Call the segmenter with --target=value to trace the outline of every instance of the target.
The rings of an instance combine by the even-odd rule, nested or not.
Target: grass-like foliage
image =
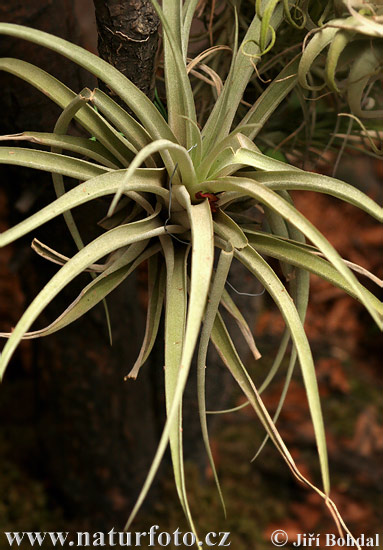
[[[50,48],[94,74],[121,98],[136,117],[132,116],[99,89],[75,92],[36,66],[17,59],[0,59],[0,69],[20,77],[45,94],[63,110],[52,133],[25,133],[5,138],[31,141],[40,148],[0,147],[0,162],[51,172],[58,199],[19,224],[0,234],[0,246],[5,246],[62,214],[80,251],[70,259],[34,240],[35,251],[62,266],[24,312],[9,338],[1,354],[0,369],[1,376],[21,339],[47,336],[75,321],[104,299],[143,262],[148,261],[148,304],[146,330],[141,351],[128,376],[135,378],[148,357],[155,342],[162,312],[165,318],[165,380],[167,419],[147,480],[128,521],[130,525],[143,502],[168,444],[171,451],[175,480],[181,505],[194,532],[185,485],[182,444],[182,399],[193,355],[197,354],[199,411],[205,446],[223,502],[209,444],[205,402],[205,370],[208,345],[210,340],[260,419],[268,435],[295,477],[322,496],[340,528],[347,529],[329,496],[330,484],[324,426],[313,359],[303,325],[308,299],[310,273],[317,274],[362,302],[379,327],[383,328],[383,304],[354,276],[353,266],[344,261],[330,243],[295,207],[289,191],[304,190],[328,194],[363,210],[381,222],[383,218],[382,208],[364,193],[342,181],[303,170],[262,153],[255,139],[289,92],[300,85],[312,87],[319,76],[338,90],[335,75],[340,59],[349,68],[351,56],[342,54],[356,42],[360,56],[351,69],[352,85],[347,87],[348,99],[355,116],[364,117],[360,99],[381,61],[382,26],[374,11],[343,13],[347,3],[338,3],[336,25],[322,25],[332,12],[329,6],[316,15],[319,2],[309,11],[310,2],[292,3],[273,0],[257,1],[250,17],[227,6],[232,33],[224,34],[225,43],[210,52],[232,57],[224,76],[210,70],[210,89],[215,95],[214,107],[202,118],[198,115],[202,81],[193,79],[193,71],[208,55],[201,55],[192,68],[187,57],[190,29],[197,1],[187,0],[183,6],[174,0],[152,1],[162,22],[163,32],[167,122],[157,107],[114,67],[80,47],[40,31],[11,24],[0,23],[0,33]],[[261,391],[274,377],[291,340],[292,344],[286,389],[296,362],[300,366],[316,438],[323,488],[314,487],[299,471],[236,350],[218,307],[222,304],[237,321],[254,355],[258,355],[250,330],[225,288],[232,260],[240,261],[273,298],[287,326],[276,360]],[[285,66],[242,117],[244,95],[264,54],[270,50],[286,20],[294,32],[306,28],[313,36],[302,54]],[[110,206],[103,224],[105,233],[84,246],[71,213],[74,208],[100,197],[110,197]],[[87,269],[94,278],[60,316],[46,328],[29,332],[41,312],[69,282]],[[252,222],[250,207],[257,206],[265,216],[263,228]],[[73,120],[83,127],[85,137],[69,136],[68,129]],[[281,280],[268,262],[270,258],[279,260],[285,281]],[[326,65],[315,65],[316,57],[330,44]],[[66,192],[63,177],[78,179],[78,185]],[[369,73],[363,60],[369,63]]]

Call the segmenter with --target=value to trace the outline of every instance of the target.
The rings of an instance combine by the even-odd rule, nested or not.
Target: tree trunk
[[[150,0],[94,0],[98,32],[98,48],[100,56],[114,66],[129,79],[149,97],[153,100],[154,92],[154,77],[155,59],[158,43],[158,34],[159,20]],[[120,101],[111,90],[106,90],[115,100]],[[100,83],[104,90],[105,85]]]

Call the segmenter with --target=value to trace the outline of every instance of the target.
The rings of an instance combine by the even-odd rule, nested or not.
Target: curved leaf
[[[188,188],[197,182],[194,168],[191,159],[187,150],[183,147],[167,140],[159,140],[151,143],[141,150],[136,156],[130,165],[121,186],[113,200],[109,210],[109,215],[111,215],[126,187],[138,168],[140,167],[144,160],[154,153],[165,150],[173,151],[174,158],[176,159],[176,165],[172,173],[174,174],[173,183],[175,183],[174,178],[176,174],[175,170],[179,167],[182,183]]]
[[[164,234],[165,230],[157,218],[150,218],[127,225],[123,225],[111,230],[97,238],[82,249],[54,275],[27,309],[16,326],[2,352],[0,362],[0,379],[2,378],[6,367],[17,346],[24,335],[41,312],[66,285],[91,264],[113,251],[132,243]],[[183,229],[171,225],[170,230],[176,232]]]
[[[335,36],[330,45],[328,53],[326,60],[326,65],[325,69],[326,75],[326,79],[329,86],[333,91],[340,92],[335,80],[335,76],[339,58],[342,53],[344,49],[352,38],[349,32],[340,30]]]
[[[210,182],[204,182],[202,186],[203,190],[214,193],[219,193],[223,191],[237,191],[243,194],[257,199],[282,216],[292,225],[301,231],[324,255],[345,278],[373,317],[379,327],[383,326],[381,317],[375,308],[373,303],[367,298],[363,291],[363,287],[347,267],[339,255],[327,240],[306,218],[291,205],[276,193],[258,181],[235,177],[223,178]],[[293,177],[301,175],[292,171]],[[281,178],[281,186],[283,186],[283,182]],[[273,172],[271,176],[276,175]],[[381,210],[377,205],[377,209]]]
[[[314,86],[309,85],[307,78],[313,64],[318,56],[333,40],[340,28],[325,27],[324,28],[318,29],[310,41],[304,48],[302,56],[299,64],[298,73],[298,77],[299,83],[303,88],[311,90],[321,90],[325,84]],[[335,21],[331,22],[335,24]]]
[[[212,283],[209,295],[209,300],[206,309],[203,327],[201,333],[197,361],[197,385],[199,412],[202,433],[205,447],[223,508],[226,517],[226,511],[222,493],[210,445],[206,415],[205,375],[207,352],[214,323],[217,313],[233,258],[234,248],[230,244],[226,250],[222,250],[219,259],[214,279]]]
[[[275,191],[286,190],[302,190],[313,191],[328,194],[353,205],[368,213],[380,222],[383,222],[383,208],[364,193],[355,187],[340,180],[327,176],[315,173],[295,170],[291,171],[288,165],[288,170],[274,171],[273,172],[241,173],[241,177],[249,177]]]
[[[289,330],[297,352],[301,367],[317,444],[324,489],[325,493],[329,493],[330,484],[329,480],[328,463],[324,427],[317,382],[314,365],[309,344],[299,315],[291,298],[282,284],[271,268],[257,252],[249,246],[243,250],[236,251],[235,255],[262,283],[263,285],[270,294],[278,307],[284,319]]]
[[[45,328],[30,332],[25,333],[22,339],[31,339],[48,336],[66,327],[80,318],[101,301],[123,282],[136,268],[137,266],[159,250],[159,246],[154,245],[138,255],[133,263],[129,262],[122,266],[116,269],[107,269],[84,288],[79,295],[58,318]],[[0,333],[0,337],[10,337],[12,333]],[[134,243],[139,246],[142,243]],[[132,247],[136,246],[133,243]],[[141,250],[137,247],[136,250]]]
[[[249,242],[253,248],[262,254],[273,257],[315,274],[328,281],[335,286],[342,289],[354,298],[360,300],[359,296],[344,277],[327,261],[317,256],[316,254],[291,243],[263,233],[251,234],[245,230],[248,236]],[[383,315],[383,304],[369,291],[363,287],[363,292],[374,305],[375,309]]]
[[[300,56],[285,67],[259,97],[239,124],[238,127],[241,128],[241,132],[253,140],[279,105],[296,85],[298,78],[297,72],[300,60]]]
[[[149,258],[148,281],[148,304],[147,317],[144,340],[138,357],[134,365],[126,378],[136,378],[141,367],[145,363],[149,356],[155,342],[157,336],[162,310],[164,300],[165,284],[165,268],[159,269],[157,256]]]
[[[124,180],[126,172],[124,169],[117,171],[113,171],[91,179],[69,191],[64,195],[22,222],[0,234],[0,248],[12,242],[36,228],[49,221],[66,211],[74,208],[91,200],[116,193]],[[153,193],[167,200],[168,196],[168,191],[161,186],[161,181],[163,173],[163,169],[137,169],[134,180],[134,183],[130,183],[125,186],[126,191],[139,191]]]
[[[178,200],[187,210],[191,225],[192,237],[192,254],[190,294],[183,348],[176,388],[174,394],[173,399],[155,456],[143,487],[124,529],[128,529],[135,517],[150,487],[166,448],[171,430],[176,421],[190,367],[191,360],[195,347],[207,299],[213,265],[213,248],[211,211],[207,200],[197,205],[191,205],[189,195],[183,186],[175,186],[174,191],[177,195]]]
[[[23,166],[34,169],[61,174],[67,176],[84,181],[110,171],[111,169],[106,167],[82,160],[60,154],[24,148],[0,147],[0,164],[5,164]]]
[[[0,23],[0,34],[11,36],[29,41],[52,50],[68,58],[93,74],[108,85],[136,114],[149,132],[153,139],[159,139],[163,138],[175,141],[174,137],[169,127],[148,97],[120,72],[115,67],[79,46],[45,32],[38,30],[10,23]]]
[[[37,67],[27,62],[21,60],[10,58],[0,58],[0,69],[8,72],[24,80],[29,83],[61,107],[65,108],[77,95],[66,86],[48,73]],[[75,114],[75,119],[108,150],[118,159],[127,151],[125,145],[121,148],[121,139],[117,132],[112,128],[110,124],[93,109],[88,105],[84,104],[83,108]]]
[[[54,133],[32,132],[27,131],[22,133],[1,136],[0,141],[26,141],[50,147],[56,147],[76,153],[95,161],[99,164],[105,165],[107,168],[116,169],[122,168],[116,162],[115,158],[101,143],[93,141],[89,139],[70,135],[61,135]]]
[[[104,114],[109,121],[130,141],[137,152],[151,142],[151,137],[144,127],[117,103],[106,94],[97,88],[91,92],[90,100],[97,108],[100,112]],[[155,163],[150,159],[148,159],[148,167],[155,167]]]
[[[231,244],[234,248],[241,249],[248,245],[248,240],[239,225],[236,224],[226,213],[221,210],[218,210],[214,217],[213,225],[215,234],[223,238],[227,242]]]
[[[221,300],[221,304],[228,312],[234,319],[246,342],[255,360],[261,359],[261,355],[255,343],[254,339],[253,334],[248,324],[228,292],[225,289],[222,294]]]
[[[347,99],[351,110],[354,115],[363,118],[375,118],[379,120],[383,119],[383,109],[370,110],[362,109],[363,95],[367,86],[373,77],[380,81],[382,72],[383,45],[378,43],[368,44],[366,49],[360,53],[354,61],[351,67],[348,79],[347,94]]]

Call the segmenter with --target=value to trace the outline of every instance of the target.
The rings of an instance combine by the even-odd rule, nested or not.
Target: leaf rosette
[[[309,272],[319,275],[363,303],[381,329],[383,316],[382,303],[354,276],[354,266],[342,259],[327,239],[295,208],[289,191],[304,190],[328,194],[362,209],[381,222],[383,209],[362,192],[340,180],[304,171],[261,153],[253,139],[297,82],[298,58],[288,65],[259,97],[239,123],[236,116],[244,92],[254,72],[254,58],[273,40],[270,25],[276,30],[284,17],[283,5],[271,1],[269,12],[256,13],[239,47],[235,35],[231,65],[217,100],[203,128],[199,128],[186,55],[191,20],[198,2],[189,0],[182,11],[177,3],[164,0],[162,8],[153,0],[164,29],[164,66],[168,122],[146,96],[112,66],[82,48],[41,31],[1,22],[0,34],[20,38],[54,50],[98,77],[126,103],[135,118],[101,91],[86,89],[76,93],[41,69],[18,59],[0,59],[0,69],[18,76],[44,93],[63,109],[53,133],[27,132],[3,138],[8,140],[32,142],[36,148],[0,147],[0,162],[51,172],[58,199],[0,235],[0,246],[5,246],[62,214],[79,250],[71,259],[35,240],[32,247],[38,254],[62,266],[26,310],[11,334],[2,333],[8,340],[0,357],[1,376],[21,339],[47,336],[75,321],[104,299],[142,263],[148,262],[148,302],[146,328],[142,348],[128,376],[135,379],[150,353],[157,336],[162,313],[165,319],[165,378],[167,421],[147,479],[127,524],[128,529],[145,497],[169,443],[179,499],[194,532],[194,526],[187,498],[182,453],[182,398],[195,351],[197,355],[199,409],[203,438],[223,504],[223,499],[209,443],[205,398],[205,370],[208,345],[211,341],[259,417],[268,435],[295,476],[322,496],[341,529],[348,530],[329,496],[330,485],[324,427],[312,353],[303,326],[309,293]],[[225,287],[232,261],[240,261],[272,297],[285,321],[286,331],[264,384],[258,390],[239,356],[219,310],[221,304],[236,321],[256,360],[260,355],[247,324]],[[301,474],[262,401],[261,393],[274,377],[291,340],[292,348],[284,396],[295,365],[299,361],[316,437],[323,489],[316,488]],[[59,317],[44,329],[29,330],[42,311],[68,283],[85,270],[91,272],[92,280]],[[100,223],[105,232],[84,247],[71,210],[101,197],[109,198],[109,207]],[[67,131],[73,119],[83,128],[85,137],[72,137]],[[253,205],[263,212],[266,222],[262,227],[252,219]],[[278,259],[285,283],[271,267],[269,258]],[[75,178],[79,184],[66,191],[65,177]],[[382,281],[362,269],[362,274],[382,285]],[[300,66],[309,54],[306,48]]]

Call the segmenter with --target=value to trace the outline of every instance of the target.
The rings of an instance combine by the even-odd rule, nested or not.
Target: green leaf
[[[319,257],[314,253],[309,250],[300,247],[294,244],[260,232],[252,232],[245,230],[251,246],[263,255],[270,256],[286,262],[315,274],[326,280],[336,287],[340,288],[356,299],[360,300],[360,297],[351,286],[347,280],[327,261]],[[383,315],[383,306],[379,300],[369,291],[363,287],[363,292],[374,305],[377,311]]]
[[[316,492],[322,498],[336,522],[339,525],[349,534],[351,539],[354,540],[338,511],[335,504],[328,496],[315,486],[306,478],[301,474],[266,409],[260,396],[238,355],[220,315],[217,315],[212,332],[212,339],[217,351],[224,363],[228,368],[252,406],[273,442],[293,474],[298,480]]]
[[[327,176],[310,172],[299,171],[295,170],[293,171],[289,170],[265,172],[254,174],[251,177],[255,179],[260,183],[275,191],[286,190],[305,190],[318,192],[328,194],[355,206],[366,212],[382,223],[383,221],[383,209],[373,200],[364,193],[355,187],[340,180]],[[247,177],[251,174],[247,174],[241,177]]]
[[[182,33],[181,37],[182,41],[182,51],[184,59],[186,59],[187,55],[190,32],[194,14],[199,0],[185,0],[183,5],[182,22],[183,23],[182,28]]]
[[[164,234],[165,230],[157,218],[150,217],[130,224],[120,226],[107,232],[94,240],[81,250],[54,275],[29,306],[18,323],[2,352],[0,362],[0,378],[2,378],[6,367],[12,355],[20,341],[38,316],[44,309],[65,286],[90,265],[111,252],[129,244]],[[170,226],[168,231],[177,232],[178,228]]]
[[[180,144],[187,146],[185,121],[180,118],[182,116],[188,116],[187,108],[185,104],[183,89],[186,83],[190,97],[192,97],[192,93],[189,81],[187,77],[185,64],[187,59],[183,55],[182,48],[181,15],[182,7],[180,1],[170,1],[164,0],[162,3],[162,10],[158,2],[153,3],[164,29],[164,34],[163,38],[164,46],[164,66],[168,119],[169,125],[173,130]],[[181,82],[184,78],[185,82]]]
[[[290,331],[299,359],[306,390],[312,420],[317,444],[322,476],[323,484],[325,493],[328,494],[330,488],[327,453],[325,435],[318,388],[314,365],[309,344],[299,315],[291,298],[282,284],[271,268],[259,254],[249,246],[245,249],[240,251],[236,251],[236,256],[261,282],[266,289],[270,294],[278,307]]]
[[[0,248],[10,243],[68,210],[72,209],[94,199],[116,193],[124,180],[126,170],[120,170],[118,171],[113,171],[91,179],[69,191],[64,195],[22,222],[0,234]],[[167,200],[169,193],[161,185],[163,169],[137,169],[136,172],[134,183],[130,183],[125,186],[126,191],[137,191],[153,193]],[[45,153],[49,156],[53,153]]]
[[[224,291],[227,278],[232,262],[234,251],[233,245],[228,245],[227,250],[222,250],[219,259],[214,279],[211,286],[209,297],[209,301],[206,309],[203,327],[201,332],[197,362],[197,385],[199,412],[201,426],[204,443],[223,509],[226,517],[226,511],[222,493],[211,450],[206,415],[205,375],[207,353],[212,330],[222,296]]]
[[[213,225],[215,234],[223,238],[227,242],[231,244],[234,248],[241,249],[248,245],[248,240],[239,225],[237,225],[223,210],[218,210],[214,217]]]
[[[262,383],[259,388],[259,394],[262,394],[264,391],[270,384],[274,378],[278,371],[286,354],[287,347],[290,340],[290,332],[287,328],[284,332],[281,340],[276,354],[273,362],[267,375]]]
[[[85,88],[80,92],[74,98],[64,109],[56,123],[54,132],[60,134],[66,134],[70,125],[78,112],[83,109],[86,104],[92,100],[93,93],[89,88]],[[110,132],[113,136],[112,144],[109,144],[113,151],[117,159],[121,162],[122,166],[127,167],[134,156],[137,152],[130,142],[118,132],[103,118],[104,126],[109,128]],[[56,153],[60,151],[52,151]]]
[[[289,233],[285,219],[277,213],[268,207],[264,205],[265,220],[270,228],[271,232],[275,235],[284,238],[289,238]],[[282,272],[286,280],[290,280],[293,275],[293,268],[287,263],[281,261],[280,264]]]
[[[172,408],[179,381],[181,364],[181,360],[184,343],[187,308],[187,276],[186,272],[188,249],[185,247],[175,252],[170,237],[162,238],[166,262],[167,272],[165,322],[165,383],[166,409],[168,417]],[[182,427],[182,394],[178,406],[178,410],[169,432],[169,441],[176,486],[179,498],[185,514],[191,526],[193,525],[188,503],[186,491],[183,458]]]
[[[376,79],[380,80],[382,71],[383,45],[375,41],[373,45],[369,43],[365,50],[361,52],[353,62],[350,69],[347,87],[347,99],[352,113],[358,117],[371,119],[374,118],[381,121],[383,117],[383,109],[379,109],[367,110],[362,108],[366,86],[371,82],[372,76]]]
[[[229,370],[254,409],[267,432],[278,450],[295,476],[301,481],[312,488],[325,499],[327,497],[320,490],[310,484],[300,473],[295,464],[292,457],[272,421],[250,377],[241,361],[220,315],[217,315],[212,332],[212,340],[220,357]]]
[[[205,160],[215,145],[227,137],[231,123],[227,117],[228,113],[229,91],[234,88],[233,84],[234,70],[238,55],[238,37],[239,33],[238,22],[238,13],[234,7],[235,23],[235,28],[233,52],[229,72],[222,90],[214,106],[202,131],[202,139],[204,139],[202,160]],[[253,23],[257,26],[257,21],[254,17]],[[237,109],[238,105],[236,105],[235,110]]]
[[[141,366],[145,363],[149,356],[155,342],[158,332],[164,299],[165,285],[165,270],[163,266],[160,270],[158,263],[158,255],[150,258],[148,263],[149,267],[148,272],[148,305],[147,316],[144,340],[138,357],[133,367],[125,379],[130,378],[136,379]]]
[[[76,114],[82,107],[86,103],[87,99],[80,92],[65,108],[59,117],[54,128],[54,132],[58,134],[66,134],[69,126]],[[72,237],[78,249],[83,248],[84,244],[79,232],[71,211],[66,211],[63,215],[65,222]],[[60,174],[52,173],[52,179],[57,199],[65,193],[64,177]],[[62,149],[58,147],[52,147],[51,152],[55,154],[62,154]]]
[[[253,334],[248,324],[228,292],[225,289],[222,294],[221,301],[222,306],[224,307],[233,318],[238,326],[255,360],[261,359],[261,355],[255,343],[254,339]]]
[[[85,287],[78,296],[58,318],[46,327],[35,331],[25,333],[22,339],[31,339],[48,336],[66,327],[84,315],[100,302],[116,288],[144,261],[159,250],[159,245],[153,245],[140,254],[137,254],[134,262],[129,262],[127,257],[125,257],[126,263],[122,267],[110,266],[114,269],[109,268],[104,270],[105,271]],[[136,252],[142,249],[141,243],[139,242],[130,246]],[[12,333],[0,333],[0,337],[10,337]],[[144,240],[144,246],[148,242]]]
[[[70,258],[64,255],[49,247],[45,244],[36,239],[32,241],[31,247],[38,255],[47,260],[53,263],[57,264],[61,266],[68,262]],[[105,264],[93,264],[88,267],[86,271],[93,273],[100,273],[105,270]]]
[[[119,200],[130,180],[146,158],[156,152],[166,150],[172,151],[177,164],[169,175],[174,174],[173,179],[173,184],[178,183],[175,168],[179,168],[182,183],[188,188],[196,184],[196,174],[190,157],[188,152],[184,147],[166,140],[157,140],[148,145],[138,153],[130,165],[121,186],[113,200],[109,210],[109,215],[112,214]]]
[[[234,163],[234,155],[239,149],[244,148],[258,152],[260,151],[257,146],[243,134],[237,131],[230,134],[217,143],[215,145],[210,152],[196,169],[196,172],[199,180],[203,180],[209,177],[212,179],[212,174],[229,175],[242,167],[243,163],[240,162]]]
[[[49,152],[22,148],[0,147],[0,164],[17,165],[39,170],[61,174],[67,176],[84,181],[109,171],[112,169],[106,167],[82,160],[60,154],[56,154]]]
[[[85,69],[107,84],[131,109],[139,118],[154,140],[162,138],[176,141],[169,127],[148,97],[120,72],[110,64],[86,50],[63,39],[42,31],[18,25],[6,23],[0,23],[0,34],[11,36],[29,41],[52,50],[66,57]]]
[[[23,133],[1,136],[0,141],[29,141],[29,142],[50,147],[56,147],[76,153],[95,161],[100,164],[112,169],[118,169],[122,167],[117,164],[115,158],[101,143],[92,141],[86,138],[68,135],[59,135],[55,133],[31,132],[28,131]]]
[[[81,92],[66,106],[56,122],[54,129],[54,133],[63,135],[66,134],[71,123],[79,110],[81,110],[88,100],[87,94],[88,90],[86,89]],[[85,246],[72,214],[71,211],[66,211],[63,215],[69,231],[76,245],[79,250]],[[62,174],[58,174],[53,172],[52,177],[54,187],[57,198],[65,193],[64,179]],[[110,342],[112,345],[112,336],[109,312],[106,301],[104,299],[103,304],[105,312]],[[50,151],[55,154],[62,154],[62,147],[52,146]],[[119,155],[119,151],[116,150],[118,160],[124,165],[126,165],[126,157]],[[94,273],[91,273],[91,279],[95,277]],[[121,148],[124,149],[124,144]]]
[[[237,110],[245,90],[254,71],[254,64],[260,57],[260,44],[261,22],[256,14],[248,28],[248,29],[240,47],[235,54],[232,66],[230,72],[223,89],[203,130],[204,142],[204,156],[210,152],[211,147],[229,133]],[[270,23],[274,29],[277,29],[283,19],[283,8],[278,6],[271,18]],[[247,51],[245,56],[244,49]]]
[[[311,90],[321,90],[325,84],[315,86],[309,85],[307,78],[314,62],[318,56],[333,40],[336,35],[339,31],[339,28],[325,27],[318,30],[311,39],[309,43],[305,45],[298,69],[298,75],[299,83],[303,88]],[[335,23],[335,19],[332,23]]]
[[[90,100],[97,108],[100,112],[104,114],[109,121],[128,139],[136,150],[136,152],[140,150],[152,141],[151,137],[144,127],[137,121],[126,111],[112,99],[100,90],[96,88],[91,94]],[[150,157],[147,159],[148,167],[154,167],[157,165]]]
[[[340,92],[335,80],[335,75],[339,59],[340,56],[344,49],[352,38],[352,35],[347,31],[340,30],[335,36],[330,45],[328,53],[326,60],[326,66],[325,68],[326,78],[328,85],[333,91]]]
[[[152,0],[153,5],[161,21],[164,31],[165,65],[165,81],[167,96],[167,106],[169,122],[170,127],[176,136],[179,143],[189,149],[200,141],[195,134],[199,132],[194,125],[188,125],[183,117],[186,117],[196,123],[196,114],[193,94],[186,69],[186,61],[183,56],[182,47],[181,16],[181,2],[176,2],[172,0],[163,2],[163,12],[157,0]]]
[[[251,166],[261,171],[281,171],[287,169],[291,171],[300,171],[299,169],[257,151],[251,150],[245,147],[241,147],[235,151],[228,150],[218,158],[215,166],[213,165],[208,175],[210,180],[219,177],[227,176],[227,171],[234,172],[233,167],[237,170]],[[249,172],[245,172],[245,176],[243,176],[243,172],[239,173],[242,177],[256,177],[259,173]]]
[[[266,4],[264,8],[261,20],[261,28],[259,44],[261,52],[260,53],[261,55],[265,54],[268,50],[267,44],[270,31],[273,36],[274,33],[274,41],[275,39],[275,30],[271,24],[271,19],[273,15],[280,0],[269,0]]]
[[[24,80],[40,91],[63,109],[76,97],[75,93],[48,73],[37,67],[27,62],[16,59],[2,58],[0,61],[0,69],[8,72]],[[75,120],[77,121],[109,151],[118,158],[124,157],[127,151],[126,146],[121,149],[121,140],[117,133],[104,118],[88,105],[84,104],[83,108],[75,115]]]
[[[203,191],[215,193],[219,193],[223,191],[235,191],[256,199],[284,217],[289,223],[301,231],[324,255],[348,282],[370,313],[379,327],[383,326],[381,317],[375,308],[373,303],[365,295],[362,286],[344,263],[342,259],[325,237],[298,211],[275,192],[268,188],[262,183],[255,180],[248,180],[244,178],[232,177],[230,178],[222,178],[218,180],[210,182],[204,182],[201,186]],[[283,184],[283,179],[281,176],[279,188],[287,188]],[[292,172],[289,179],[301,174]],[[381,209],[377,206],[373,208],[376,213]],[[328,189],[327,185],[321,187]],[[302,185],[304,185],[304,180],[301,181]],[[271,176],[275,176],[274,172]]]
[[[305,321],[308,304],[310,288],[310,279],[308,271],[304,269],[298,269],[290,273],[289,288],[291,296],[293,299],[303,326]],[[290,355],[290,359],[280,399],[273,417],[274,425],[277,421],[285,400],[290,384],[296,363],[297,357],[297,351],[294,345]],[[286,330],[282,339],[279,351],[276,357],[268,375],[259,389],[260,395],[271,381],[279,368],[285,354],[286,347],[290,337],[290,331]],[[302,245],[305,245],[305,238],[303,234],[293,226],[287,223],[288,236],[294,239]],[[255,460],[269,439],[268,433],[253,459]],[[288,202],[293,205],[293,202],[287,191],[281,191],[281,195]]]
[[[173,399],[155,456],[143,487],[124,529],[129,529],[150,487],[166,448],[172,427],[177,421],[180,405],[199,331],[207,299],[214,259],[212,222],[210,208],[207,200],[200,204],[192,206],[190,202],[189,194],[183,186],[173,186],[173,192],[178,200],[187,210],[191,225],[192,237],[192,257],[190,294],[183,348],[176,388]]]

